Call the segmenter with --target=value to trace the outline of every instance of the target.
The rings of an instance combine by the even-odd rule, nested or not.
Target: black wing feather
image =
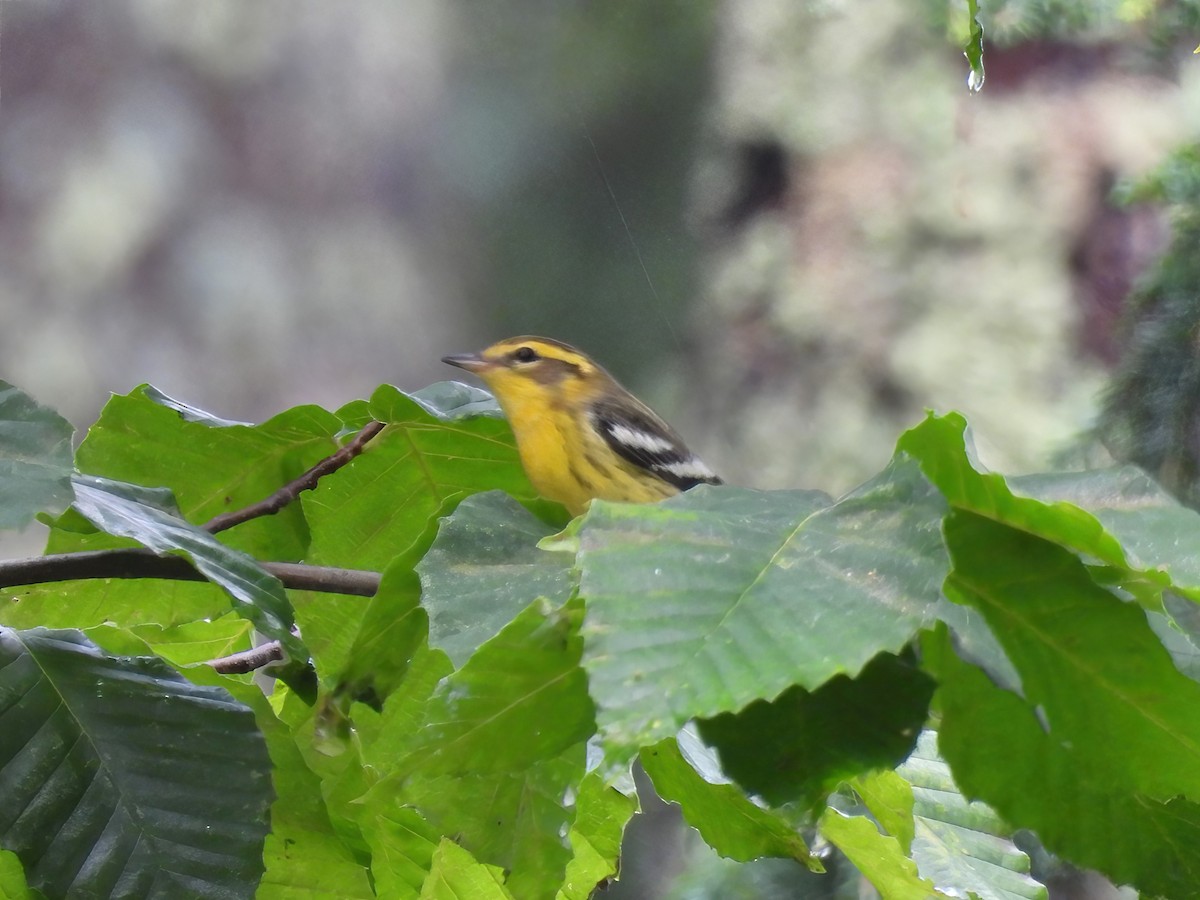
[[[632,408],[628,406],[601,402],[592,408],[593,424],[610,448],[621,457],[639,467],[647,470],[682,491],[702,483],[721,484],[721,479],[710,472],[686,446],[673,429],[647,408]],[[624,429],[649,436],[670,446],[660,449],[635,445],[621,439],[618,433]],[[697,474],[682,474],[680,470],[686,471],[689,467],[697,470]]]

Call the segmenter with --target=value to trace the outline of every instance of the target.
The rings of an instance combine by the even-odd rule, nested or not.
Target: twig
[[[220,674],[243,674],[263,667],[273,662],[284,659],[284,654],[280,641],[269,641],[259,646],[224,657],[208,660],[205,664],[211,667]]]
[[[180,556],[158,556],[148,549],[132,548],[59,554],[21,559],[0,561],[0,588],[55,582],[108,578],[150,578],[187,581],[206,581],[205,576],[195,569],[189,560]],[[380,579],[378,572],[277,562],[261,562],[262,568],[277,577],[286,588],[370,597],[377,591]]]
[[[244,508],[220,514],[201,526],[210,533],[217,533],[257,517],[275,514],[297,498],[302,491],[314,489],[320,479],[342,467],[362,452],[367,442],[384,428],[384,422],[373,421],[367,424],[351,441],[329,456],[319,462],[302,475],[280,488],[264,499]]]
[[[265,570],[274,575],[289,589],[370,597],[377,592],[381,578],[380,573],[373,571],[280,562],[266,562],[260,564]]]

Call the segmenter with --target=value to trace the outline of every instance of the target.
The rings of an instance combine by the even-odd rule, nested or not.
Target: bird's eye
[[[523,346],[514,351],[512,357],[516,362],[523,363],[531,363],[539,358],[537,352],[532,348],[527,346]]]

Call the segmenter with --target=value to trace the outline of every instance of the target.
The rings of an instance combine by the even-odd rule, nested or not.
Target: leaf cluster
[[[618,874],[621,836],[637,805],[628,772],[635,759],[709,846],[732,861],[780,856],[819,873],[832,845],[885,897],[1046,897],[1012,833],[1027,828],[1053,853],[1164,898],[1200,896],[1200,698],[1194,642],[1200,586],[1200,519],[1132,467],[1005,479],[977,463],[961,416],[932,416],[902,436],[888,468],[838,500],[819,492],[703,487],[655,505],[596,504],[574,522],[535,497],[521,470],[510,432],[485,393],[441,384],[412,396],[389,387],[335,412],[301,406],[255,426],[222,421],[144,388],[111,400],[72,458],[67,425],[14,389],[0,396],[0,486],[10,527],[41,513],[50,526],[48,553],[103,552],[136,544],[189,559],[205,581],[110,577],[9,587],[0,600],[0,896],[396,897],[585,898]],[[387,424],[359,456],[279,511],[213,534],[195,524],[257,502],[334,452],[371,420]],[[264,561],[372,570],[382,575],[374,596],[284,588]],[[219,675],[203,662],[251,648],[254,632],[280,642],[287,658],[269,695],[244,675]]]

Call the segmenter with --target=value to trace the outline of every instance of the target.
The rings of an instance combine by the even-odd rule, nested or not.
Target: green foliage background
[[[621,833],[637,806],[627,776],[636,757],[664,796],[719,854],[740,862],[767,856],[795,859],[814,872],[824,869],[811,842],[819,836],[845,854],[884,898],[959,895],[1045,897],[1011,838],[1014,827],[1035,831],[1048,850],[1154,895],[1196,897],[1200,852],[1194,839],[1200,688],[1193,679],[1193,618],[1179,612],[1200,599],[1200,520],[1135,470],[1121,468],[1011,479],[983,470],[958,415],[932,416],[900,438],[892,464],[860,488],[836,500],[818,492],[702,488],[653,506],[598,504],[560,533],[562,514],[533,498],[516,459],[510,433],[482,391],[440,384],[412,397],[386,386],[337,413],[291,409],[259,427],[181,412],[180,405],[149,388],[113,400],[75,455],[79,473],[65,467],[58,450],[70,427],[26,398],[0,434],[41,422],[39,443],[0,443],[60,473],[38,481],[19,507],[29,517],[74,484],[76,506],[53,521],[51,544],[58,551],[128,543],[101,529],[168,544],[198,560],[197,535],[207,535],[186,521],[249,502],[347,438],[370,415],[388,425],[357,459],[280,515],[260,518],[206,539],[229,555],[214,562],[209,585],[95,579],[8,589],[0,618],[0,789],[19,799],[0,823],[7,897],[63,894],[63,873],[75,872],[74,889],[130,896],[118,888],[154,871],[179,872],[199,897],[589,897],[599,882],[616,876]],[[290,637],[276,611],[280,589],[239,595],[225,573],[258,557],[314,560],[384,572],[373,599],[289,591],[285,608],[301,627]],[[311,658],[320,692],[314,703],[282,683],[268,697],[244,676],[216,675],[201,660],[249,648],[247,622],[277,621],[295,667]],[[151,696],[173,684],[182,692],[211,692],[223,713],[211,706],[113,705],[109,691],[136,679]],[[91,757],[50,753],[35,737],[63,714]],[[161,799],[203,792],[187,809],[204,824],[181,834]],[[164,494],[115,480],[158,458]],[[233,720],[250,723],[255,758],[238,758],[232,748]],[[39,849],[74,835],[63,862],[49,870]],[[142,774],[112,767],[132,743],[148,770]],[[87,493],[102,483],[121,503],[97,509]],[[219,846],[237,865],[195,870]],[[258,785],[262,805],[256,819],[238,779]],[[84,681],[68,673],[80,653],[92,661]],[[132,810],[125,821],[100,815],[107,802]],[[120,851],[130,840],[156,851],[148,859]],[[28,667],[47,701],[31,707]],[[216,730],[211,751],[184,735]]]

